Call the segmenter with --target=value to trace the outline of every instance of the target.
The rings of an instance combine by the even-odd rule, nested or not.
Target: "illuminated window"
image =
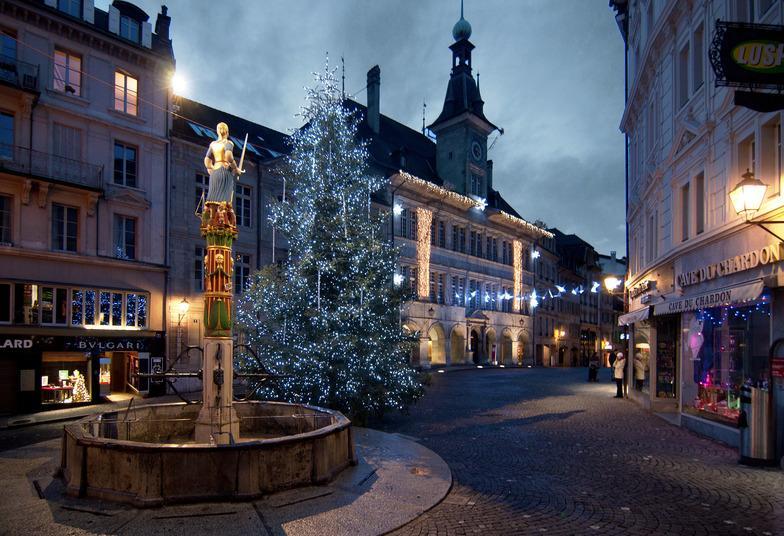
[[[115,110],[126,113],[130,115],[138,115],[138,110],[137,106],[138,100],[138,79],[119,71],[115,71],[115,91],[114,96],[115,106]]]
[[[77,55],[59,49],[55,49],[54,62],[53,84],[54,90],[70,94],[77,95],[81,95],[81,57]]]

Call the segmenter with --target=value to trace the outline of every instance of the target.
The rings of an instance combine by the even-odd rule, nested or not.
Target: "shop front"
[[[149,382],[136,376],[140,372],[148,372],[157,365],[162,367],[165,348],[163,332],[149,332],[144,335],[61,336],[57,335],[0,334],[0,344],[5,392],[14,396],[0,396],[0,413],[10,414],[62,408],[73,405],[95,403],[114,395],[146,393],[149,389]]]
[[[722,241],[721,247],[703,247],[677,259],[674,272],[678,290],[653,307],[654,321],[670,317],[674,318],[675,348],[663,350],[675,353],[674,383],[679,401],[681,424],[686,427],[734,446],[739,446],[739,427],[744,424],[742,393],[752,388],[768,391],[770,382],[769,350],[776,336],[776,324],[784,322],[777,299],[781,299],[781,268],[784,257],[784,246],[758,233],[745,232],[736,234]],[[658,391],[668,379],[658,370],[655,376]],[[661,353],[662,331],[656,330],[656,352]],[[656,355],[656,361],[661,362],[663,357]]]

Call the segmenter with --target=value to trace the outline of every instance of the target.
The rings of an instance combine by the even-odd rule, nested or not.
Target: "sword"
[[[243,173],[244,173],[243,165],[247,144],[248,138],[248,134],[246,133],[240,160],[238,168],[239,173],[238,178]]]

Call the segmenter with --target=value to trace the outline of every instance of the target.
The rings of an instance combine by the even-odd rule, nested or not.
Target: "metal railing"
[[[6,171],[92,188],[99,189],[103,188],[103,166],[18,146],[9,145],[0,143],[0,171]]]
[[[6,55],[0,55],[0,81],[25,90],[34,91],[39,91],[39,65],[31,64]]]

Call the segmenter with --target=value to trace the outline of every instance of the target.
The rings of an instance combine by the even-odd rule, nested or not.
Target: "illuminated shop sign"
[[[716,86],[753,86],[757,88],[770,88],[774,89],[784,87],[784,27],[778,26],[717,21],[716,32],[710,49],[710,58],[716,77]]]
[[[33,340],[31,339],[8,338],[4,339],[0,339],[0,349],[27,349],[32,348],[33,344]]]
[[[725,276],[766,265],[780,262],[782,258],[782,243],[771,245],[736,256],[690,271],[678,274],[676,278],[680,287],[686,287]]]
[[[651,280],[646,280],[642,282],[629,289],[629,298],[634,299],[648,292],[652,291],[655,287],[655,281]]]

